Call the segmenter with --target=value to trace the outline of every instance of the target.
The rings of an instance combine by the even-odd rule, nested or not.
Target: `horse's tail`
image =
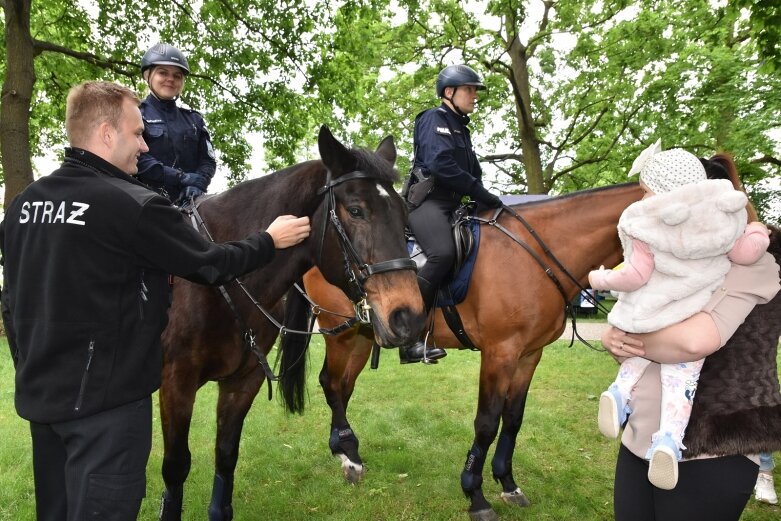
[[[306,373],[307,351],[311,339],[310,335],[291,333],[285,333],[280,340],[281,362],[279,386],[283,395],[285,409],[291,413],[304,413],[306,388],[305,383]],[[287,293],[285,301],[285,324],[286,328],[299,331],[304,330],[310,331],[312,323],[312,311],[308,301],[296,287],[292,287]],[[298,281],[299,286],[302,286],[302,281]]]

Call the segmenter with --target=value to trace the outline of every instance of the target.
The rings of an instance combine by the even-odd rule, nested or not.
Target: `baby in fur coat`
[[[732,262],[739,264],[753,264],[766,252],[769,242],[767,229],[761,222],[747,225],[746,196],[726,180],[708,180],[703,166],[697,157],[681,148],[662,152],[659,140],[635,160],[629,175],[640,174],[640,185],[646,191],[643,199],[629,206],[619,219],[618,230],[624,251],[623,268],[616,270],[596,269],[588,275],[593,289],[618,291],[618,300],[608,316],[608,323],[624,331],[642,333],[656,331],[681,321],[702,310],[729,271]],[[677,465],[685,448],[682,442],[687,425],[699,376],[704,359],[693,362],[676,364],[661,364],[662,392],[661,422],[646,456],[650,461],[648,477],[652,484],[663,489],[673,489],[677,483]],[[599,397],[599,430],[607,437],[615,439],[628,414],[632,389],[651,361],[638,357],[630,357],[622,363],[616,381]]]

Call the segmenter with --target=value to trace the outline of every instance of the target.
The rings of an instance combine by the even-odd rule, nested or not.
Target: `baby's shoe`
[[[648,474],[648,479],[655,487],[665,490],[671,490],[677,485],[678,477],[678,463],[682,457],[681,451],[669,432],[663,435],[655,436],[651,447],[646,454],[646,459],[650,460]]]
[[[755,498],[759,501],[774,505],[778,503],[778,498],[776,493],[772,474],[764,472],[760,472],[755,486]]]
[[[627,413],[623,405],[623,401],[619,390],[616,385],[611,385],[608,390],[602,393],[599,400],[598,419],[598,424],[600,432],[609,439],[617,439],[622,424],[626,421]]]

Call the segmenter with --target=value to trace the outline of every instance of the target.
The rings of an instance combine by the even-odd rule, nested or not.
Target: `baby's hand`
[[[588,276],[589,286],[593,288],[595,285],[596,278],[600,272],[605,271],[605,269],[603,265],[601,265],[599,269],[591,271]]]

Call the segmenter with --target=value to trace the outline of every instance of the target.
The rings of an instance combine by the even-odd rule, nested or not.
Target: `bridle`
[[[372,175],[359,171],[354,171],[333,179],[329,170],[325,186],[317,190],[317,195],[327,194],[326,202],[323,206],[323,227],[318,239],[317,263],[321,264],[322,252],[329,222],[333,225],[336,232],[344,262],[346,278],[348,283],[348,296],[353,304],[356,314],[339,327],[328,330],[320,329],[320,334],[334,335],[359,322],[367,324],[371,321],[370,313],[371,309],[366,299],[364,284],[372,275],[392,271],[408,269],[417,270],[417,264],[408,257],[394,259],[373,264],[366,264],[351,242],[336,212],[336,200],[333,188],[347,181],[359,179],[375,179]],[[251,354],[257,358],[269,383],[280,379],[273,372],[264,353],[260,350],[255,342],[255,333],[242,318],[224,286],[219,286],[219,290],[226,301],[242,331],[242,336],[245,347],[245,357]],[[317,334],[310,330],[302,331],[288,329],[274,318],[251,294],[237,277],[234,281],[252,303],[279,331],[280,336],[289,333],[307,335]],[[204,233],[209,240],[214,241],[203,219],[198,211],[198,204],[191,200],[190,205],[182,210],[190,215],[194,228]],[[320,311],[326,311],[316,305],[302,292],[309,302]],[[244,367],[243,360],[238,366],[237,371]],[[269,385],[269,399],[271,399],[271,385]],[[233,373],[221,379],[233,377]]]
[[[371,264],[365,262],[352,243],[345,230],[343,225],[336,212],[336,199],[334,191],[335,187],[345,182],[361,179],[375,179],[371,174],[356,170],[333,179],[329,170],[326,184],[317,191],[318,195],[326,194],[326,203],[323,207],[322,231],[319,235],[317,251],[317,263],[321,265],[323,248],[325,243],[328,225],[332,225],[337,235],[343,259],[346,278],[348,286],[347,295],[353,304],[358,319],[363,323],[370,323],[370,307],[366,300],[365,282],[373,275],[393,271],[410,269],[417,270],[417,264],[408,257],[398,258]]]

